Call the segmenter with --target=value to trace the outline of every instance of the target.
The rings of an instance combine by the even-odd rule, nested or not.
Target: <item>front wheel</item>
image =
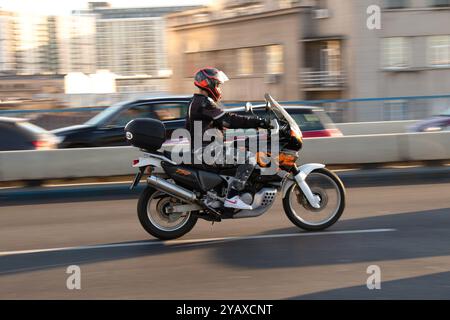
[[[191,214],[191,212],[175,213],[169,213],[172,206],[184,204],[177,199],[169,195],[149,187],[147,187],[142,193],[138,202],[138,217],[141,224],[146,231],[151,235],[161,240],[169,240],[179,238],[192,230],[197,221],[197,217]]]
[[[313,194],[320,198],[320,208],[316,209],[310,205],[299,186],[295,183],[289,188],[283,200],[283,207],[286,214],[290,221],[300,228],[309,231],[320,231],[328,228],[338,221],[344,210],[345,206],[345,190],[342,182],[334,173],[324,168],[325,169],[316,169],[307,176],[306,181],[310,188]]]

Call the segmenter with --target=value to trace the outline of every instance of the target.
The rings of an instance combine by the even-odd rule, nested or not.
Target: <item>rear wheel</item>
[[[170,213],[170,208],[175,205],[181,205],[181,201],[169,195],[152,188],[148,187],[142,192],[138,202],[138,217],[141,224],[146,231],[151,235],[159,239],[164,240],[176,239],[191,231],[197,222],[197,218],[189,212],[177,213]]]
[[[320,198],[320,208],[317,209],[311,206],[301,190],[296,183],[289,188],[283,200],[283,208],[290,221],[300,228],[309,231],[321,231],[331,226],[338,221],[344,210],[345,206],[345,190],[342,182],[334,173],[326,169],[316,169],[306,177],[306,182],[311,189],[312,193]]]

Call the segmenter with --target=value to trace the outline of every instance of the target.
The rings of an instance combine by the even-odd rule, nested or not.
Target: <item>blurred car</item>
[[[184,127],[186,115],[191,97],[170,97],[143,99],[132,101],[118,103],[104,110],[83,124],[53,130],[52,133],[59,137],[61,141],[58,147],[63,148],[102,147],[128,145],[125,138],[124,131],[125,125],[131,120],[137,118],[155,118],[164,122],[167,130],[166,134],[170,138],[172,131],[178,128]]]
[[[448,110],[440,114],[427,119],[422,120],[409,127],[409,131],[414,132],[433,132],[446,131],[450,131],[450,107]]]
[[[335,137],[342,136],[342,132],[338,129],[330,118],[323,109],[317,107],[299,106],[284,106],[285,110],[290,114],[300,127],[304,138],[331,137]],[[253,106],[254,113],[259,116],[263,116],[265,114],[264,105]],[[240,114],[245,114],[245,108],[238,108],[230,109],[230,111]]]
[[[5,117],[0,117],[0,151],[25,150],[42,150],[53,149],[57,148],[58,138],[48,131],[29,122],[29,119]]]
[[[176,129],[185,127],[185,119],[191,98],[191,96],[173,97],[142,99],[134,101],[118,103],[104,110],[83,124],[57,129],[52,131],[61,141],[58,147],[63,148],[103,147],[128,145],[124,133],[124,127],[131,120],[137,118],[155,118],[163,121],[166,127],[166,133],[167,139],[170,139],[172,132]],[[323,109],[313,107],[293,106],[289,106],[285,108],[294,118],[299,124],[305,138],[320,137],[330,137],[341,136],[342,134],[335,126],[331,119],[328,117]],[[227,111],[235,112],[241,114],[245,113],[245,109],[241,107],[228,109]],[[254,112],[259,115],[263,115],[264,111],[262,106],[254,106]]]

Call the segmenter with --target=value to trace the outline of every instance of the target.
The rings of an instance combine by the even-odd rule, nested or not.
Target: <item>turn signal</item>
[[[295,137],[297,140],[302,141],[302,134],[300,133],[295,132],[297,131],[291,130],[291,134],[290,132],[291,137]]]

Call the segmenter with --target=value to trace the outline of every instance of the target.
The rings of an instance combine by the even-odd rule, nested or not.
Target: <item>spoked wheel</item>
[[[171,213],[171,208],[176,205],[180,205],[184,204],[179,200],[169,195],[149,187],[144,190],[139,199],[138,206],[138,214],[139,220],[144,229],[150,234],[155,237],[162,240],[167,240],[179,238],[189,232],[195,225],[197,221],[197,217],[193,216],[191,212],[175,213]]]
[[[317,209],[311,206],[301,190],[297,184],[293,184],[288,190],[283,202],[284,211],[290,220],[297,226],[308,231],[318,231],[323,230],[331,226],[338,221],[344,210],[345,206],[345,189],[340,179],[332,172],[326,169],[317,169],[307,176],[306,181],[314,195],[319,197],[320,201],[320,208]]]

